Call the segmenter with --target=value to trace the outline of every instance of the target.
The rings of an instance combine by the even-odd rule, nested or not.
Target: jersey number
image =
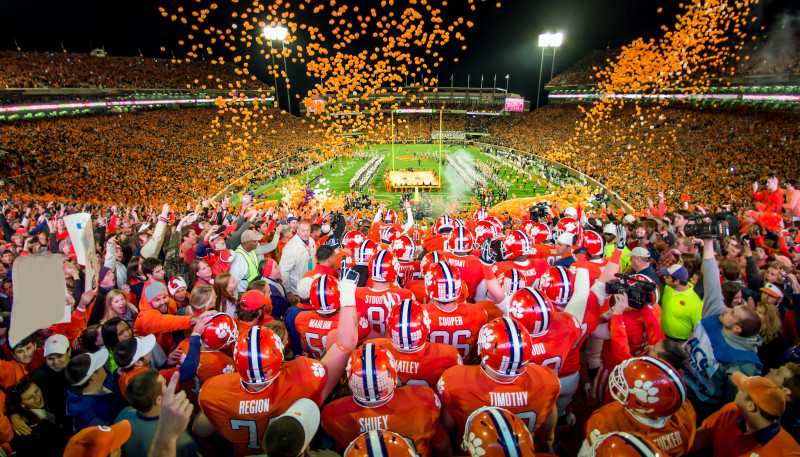
[[[560,368],[562,364],[562,359],[559,355],[554,357],[550,357],[542,361],[541,366],[547,367],[554,371],[557,377],[558,376]]]
[[[248,432],[248,443],[247,447],[250,449],[262,450],[258,443],[258,433],[256,421],[252,420],[246,420],[230,419],[230,424],[231,430],[237,431],[243,428],[246,428]]]
[[[311,354],[315,359],[320,360],[324,351],[327,346],[327,334],[322,336],[321,339],[319,334],[310,332],[305,332],[305,341]]]
[[[373,330],[377,332],[381,335],[385,335],[386,325],[386,315],[385,317],[386,312],[385,308],[381,307],[374,306],[367,308],[367,318],[371,325]]]
[[[450,331],[438,330],[436,331],[432,331],[429,336],[429,341],[437,343],[442,343],[446,345],[451,345],[458,349],[464,359],[469,358],[470,348],[467,340],[472,337],[472,330],[457,330],[452,332],[452,339]]]
[[[524,422],[526,423],[527,428],[530,433],[533,433],[536,423],[538,415],[535,411],[528,411],[516,413],[516,416],[520,418]]]

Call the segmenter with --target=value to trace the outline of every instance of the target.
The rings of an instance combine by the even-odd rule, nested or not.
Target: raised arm
[[[710,316],[722,313],[725,307],[721,291],[720,273],[717,263],[712,239],[703,239],[703,254],[702,267],[704,290],[704,295],[702,315],[704,318]]]

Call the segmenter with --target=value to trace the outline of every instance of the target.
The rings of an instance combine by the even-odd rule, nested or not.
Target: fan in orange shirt
[[[321,422],[324,430],[335,439],[337,451],[343,451],[351,441],[366,431],[382,429],[391,430],[411,442],[416,453],[421,456],[429,456],[433,452],[440,455],[449,453],[451,444],[449,437],[440,420],[441,405],[437,396],[430,387],[422,386],[395,387],[397,375],[396,364],[390,352],[377,344],[367,343],[355,351],[349,359],[346,376],[353,395],[333,401],[322,410]]]

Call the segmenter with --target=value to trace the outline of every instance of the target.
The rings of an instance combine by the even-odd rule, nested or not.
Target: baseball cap
[[[608,223],[610,224],[606,224],[603,230],[603,234],[608,234],[616,236],[616,226],[612,223]]]
[[[640,247],[636,247],[631,250],[630,256],[633,256],[645,258],[650,258],[650,254],[648,250],[646,248]]]
[[[302,299],[310,299],[310,293],[311,287],[313,280],[311,276],[302,278],[298,283],[297,286],[298,297]]]
[[[86,457],[107,456],[114,450],[119,448],[129,440],[131,433],[131,426],[128,420],[123,420],[110,426],[95,426],[84,428],[72,437],[68,442],[64,451],[63,457]]]
[[[760,409],[773,416],[781,416],[785,410],[785,396],[777,386],[771,381],[766,378],[759,376],[747,376],[740,372],[734,372],[732,378],[734,384],[747,394]]]
[[[685,282],[688,281],[688,272],[685,267],[678,264],[675,264],[668,267],[659,269],[660,273],[665,276],[669,276],[677,280]]]
[[[144,292],[145,299],[149,304],[154,300],[160,296],[169,294],[165,285],[159,281],[152,281],[145,287]]]
[[[134,365],[134,363],[152,351],[156,343],[156,339],[155,335],[151,334],[143,337],[136,337],[119,343],[114,351],[115,359],[119,367],[128,368]],[[118,349],[126,347],[124,345],[134,345],[133,356],[128,360],[124,360]],[[128,341],[132,341],[132,343],[128,343]]]
[[[636,220],[636,218],[632,215],[628,214],[623,217],[623,221],[630,224],[634,223]]]
[[[760,288],[760,291],[765,292],[770,295],[777,298],[782,299],[784,298],[784,294],[782,290],[776,285],[772,283],[767,283],[764,287]]]
[[[566,217],[577,218],[577,212],[576,208],[572,207],[568,207],[564,210],[564,214]]]
[[[557,242],[566,245],[573,246],[573,242],[574,236],[573,234],[568,232],[564,232],[557,238]]]
[[[240,306],[243,310],[252,311],[258,310],[264,306],[271,304],[271,300],[267,297],[261,292],[257,290],[251,290],[244,293],[240,299]]]
[[[81,354],[72,358],[69,363],[65,375],[72,386],[80,386],[88,382],[90,377],[99,369],[104,366],[108,359],[109,355],[108,350],[101,348],[97,352]],[[81,365],[88,367],[84,373],[79,367]],[[89,358],[88,365],[86,363],[85,358]],[[76,373],[79,369],[81,371]],[[137,358],[133,360],[139,360]]]
[[[302,449],[305,450],[316,433],[319,426],[320,418],[320,412],[318,407],[312,400],[305,398],[301,398],[294,403],[286,412],[277,418],[271,421],[266,431],[265,436],[280,440],[280,439],[290,438],[281,436],[281,433],[275,433],[274,428],[280,426],[279,422],[287,420],[297,420],[303,428],[304,442]],[[270,446],[266,442],[264,446]],[[272,432],[269,431],[273,428]]]
[[[68,351],[69,347],[69,342],[67,338],[63,335],[59,334],[55,334],[50,336],[45,342],[44,347],[44,356],[46,357],[53,354],[62,355]]]
[[[247,230],[242,234],[241,239],[241,243],[252,241],[259,241],[263,238],[262,234],[254,230]]]
[[[325,224],[321,226],[321,231],[324,235],[325,234],[329,233],[331,229],[330,225],[326,224]]]
[[[670,248],[674,245],[675,241],[675,235],[671,232],[665,230],[659,233],[658,232],[658,236],[662,238],[667,244]]]
[[[183,278],[176,276],[169,280],[167,286],[169,294],[172,298],[179,288],[188,288]]]

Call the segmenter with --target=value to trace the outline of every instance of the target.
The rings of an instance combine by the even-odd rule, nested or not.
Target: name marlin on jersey
[[[464,325],[462,316],[439,316],[439,326],[460,326]]]
[[[528,398],[529,392],[523,392],[489,392],[490,396],[490,406],[505,407],[528,406]]]
[[[332,328],[333,320],[311,319],[309,322],[309,327],[316,329],[326,330],[330,330]]]
[[[363,433],[364,432],[374,430],[388,430],[388,415],[379,416],[370,418],[360,418],[358,420],[360,428],[359,432]]]
[[[269,407],[270,399],[261,399],[255,400],[240,401],[239,408],[239,414],[241,415],[262,413],[269,412]]]
[[[677,431],[664,435],[654,439],[655,442],[662,450],[667,451],[683,446],[682,438],[680,432]]]
[[[542,343],[537,343],[532,346],[532,355],[536,356],[537,355],[542,355],[546,353],[546,349],[544,344]]]
[[[418,362],[408,361],[396,360],[396,366],[398,371],[402,373],[413,374],[417,374],[420,363]]]

